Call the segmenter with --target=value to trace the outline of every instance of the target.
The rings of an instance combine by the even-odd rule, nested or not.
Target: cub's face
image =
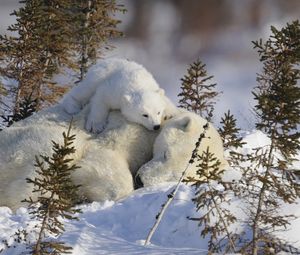
[[[159,130],[161,126],[163,119],[165,109],[166,105],[163,97],[160,93],[154,92],[149,92],[137,93],[137,92],[129,95],[125,95],[125,103],[121,110],[123,115],[130,121],[140,124],[150,130]]]

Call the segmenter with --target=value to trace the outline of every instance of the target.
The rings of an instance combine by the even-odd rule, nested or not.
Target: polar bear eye
[[[160,115],[160,112],[156,113],[159,115]]]
[[[148,114],[143,114],[143,117],[148,118]]]

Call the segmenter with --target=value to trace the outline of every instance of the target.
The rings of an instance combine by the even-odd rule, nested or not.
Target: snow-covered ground
[[[207,246],[208,240],[200,237],[201,227],[197,226],[197,222],[188,220],[186,216],[195,217],[199,216],[202,212],[196,212],[195,207],[191,200],[194,195],[193,187],[182,184],[174,200],[169,208],[151,241],[152,245],[145,247],[143,244],[161,206],[166,201],[167,196],[174,187],[175,183],[165,183],[149,188],[138,189],[125,199],[116,202],[108,201],[101,203],[96,202],[80,206],[83,214],[79,214],[80,221],[66,222],[66,231],[59,239],[72,246],[74,255],[124,254],[167,254],[207,254]],[[13,242],[13,234],[19,229],[27,229],[29,233],[29,240],[34,240],[34,223],[31,219],[26,208],[20,208],[14,214],[8,207],[0,207],[0,240],[6,240],[10,246]],[[294,215],[298,218],[293,221],[286,231],[273,233],[279,237],[296,247],[300,248],[300,204],[284,206],[283,211]],[[269,140],[259,131],[245,133],[245,139],[248,143],[244,148],[244,153],[252,148],[266,144]],[[233,199],[230,208],[240,218],[244,217],[241,200]],[[4,244],[0,244],[0,250],[4,249],[3,254],[7,255],[20,254],[24,249],[24,245],[17,244],[16,248],[6,249]],[[239,173],[231,170],[225,178],[238,178]],[[240,222],[232,225],[231,229],[245,230]]]
[[[128,197],[121,201],[116,202],[108,201],[104,203],[99,203],[95,202],[88,205],[81,206],[83,213],[79,215],[81,220],[67,223],[67,232],[60,238],[73,247],[73,254],[79,255],[106,254],[206,254],[206,241],[199,238],[199,230],[196,223],[188,220],[186,216],[196,216],[193,203],[190,200],[193,195],[191,188],[185,185],[182,185],[176,199],[168,211],[164,219],[157,232],[153,237],[152,241],[153,245],[146,247],[142,245],[150,228],[153,224],[157,213],[174,184],[170,183],[156,186],[152,188],[146,188],[138,190]],[[14,215],[6,206],[0,209],[0,237],[2,240],[6,239],[10,245],[13,240],[9,238],[19,228],[25,226],[30,222],[29,230],[35,223],[30,221],[27,209],[21,207]],[[25,247],[19,246],[20,247],[7,249],[3,254],[17,254]],[[3,244],[0,249],[4,248]]]

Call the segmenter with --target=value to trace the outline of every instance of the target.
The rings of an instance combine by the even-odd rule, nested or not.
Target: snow
[[[276,5],[271,1],[265,1],[265,20],[261,21],[260,28],[256,31],[241,26],[230,28],[219,33],[211,40],[209,50],[201,51],[205,43],[202,39],[193,35],[181,36],[181,40],[171,35],[176,35],[176,12],[161,1],[152,10],[155,15],[154,21],[149,30],[149,42],[146,44],[140,41],[126,38],[115,43],[117,49],[109,54],[115,56],[123,56],[141,63],[154,74],[161,85],[167,90],[167,94],[176,102],[180,81],[188,65],[199,56],[207,65],[208,72],[214,75],[219,87],[224,93],[216,109],[218,118],[229,108],[238,116],[238,122],[245,128],[253,128],[253,117],[249,111],[253,103],[252,96],[250,92],[256,83],[255,77],[260,68],[258,64],[257,55],[252,49],[251,41],[270,34],[270,24],[280,27],[287,21],[287,17],[281,17]],[[137,190],[128,197],[116,202],[108,201],[101,203],[95,203],[79,206],[84,211],[79,216],[81,220],[73,222],[66,222],[66,232],[59,238],[73,247],[72,255],[115,254],[207,254],[207,240],[200,237],[201,227],[197,226],[197,222],[191,221],[185,217],[199,216],[200,212],[196,212],[194,205],[191,201],[194,193],[192,188],[181,184],[179,192],[168,210],[152,240],[152,245],[148,247],[143,247],[143,242],[153,224],[161,205],[165,200],[174,183],[166,183],[150,188],[145,188]],[[34,240],[35,234],[33,230],[36,222],[32,221],[26,208],[21,208],[14,212],[6,207],[0,207],[0,250],[5,249],[1,254],[10,255],[19,254],[25,249],[24,245],[17,244],[16,248],[7,249],[1,241],[6,240],[10,246],[14,241],[12,235],[19,229],[29,229],[29,240]],[[282,210],[297,217],[291,224],[286,231],[275,233],[278,237],[286,240],[295,246],[300,247],[300,204],[286,205]],[[244,153],[250,152],[253,148],[266,145],[269,141],[263,133],[255,130],[244,133],[247,144],[243,148]],[[10,24],[14,23],[14,17],[7,14],[13,9],[3,2],[0,9],[1,17],[1,33]],[[240,17],[236,25],[246,22],[242,10],[247,8],[244,2],[235,0],[235,14]],[[224,181],[238,180],[242,174],[237,170],[231,169],[223,175]],[[242,214],[240,201],[234,200],[230,208],[237,214]],[[123,20],[123,25],[129,24],[130,17],[126,16]],[[131,2],[125,1],[130,14]],[[15,0],[5,0],[10,4],[18,2]],[[294,166],[300,169],[300,160]],[[162,15],[166,15],[165,19],[161,20]]]
[[[168,194],[173,187],[174,183],[169,183],[150,188],[146,188],[135,191],[132,195],[125,199],[117,202],[109,201],[102,203],[94,202],[90,204],[81,206],[82,212],[80,215],[80,221],[66,222],[66,232],[60,238],[68,244],[72,246],[74,255],[93,254],[206,254],[206,249],[200,248],[205,246],[206,240],[199,241],[199,231],[196,222],[189,221],[185,216],[196,216],[193,204],[190,200],[193,195],[192,189],[186,185],[182,185],[179,191],[177,198],[169,209],[164,220],[158,229],[152,240],[153,245],[146,247],[142,246],[150,228],[153,224],[157,213]],[[10,245],[13,240],[9,238],[19,227],[24,227],[30,222],[30,228],[33,228],[35,222],[31,222],[26,208],[20,208],[14,215],[8,207],[0,207],[0,238],[8,240]],[[17,254],[25,246],[19,245],[18,247],[5,250],[2,254]],[[0,245],[0,250],[4,248],[4,245]],[[34,234],[29,237],[33,240]]]
[[[79,221],[65,221],[66,232],[58,239],[73,247],[72,255],[115,254],[161,254],[207,254],[208,239],[203,239],[200,234],[202,228],[194,221],[188,220],[187,217],[199,217],[204,211],[197,212],[191,200],[194,196],[194,187],[182,184],[174,200],[169,207],[151,241],[151,245],[145,247],[143,244],[149,231],[154,224],[155,218],[167,196],[174,187],[175,183],[164,183],[155,186],[136,190],[129,196],[119,201],[107,201],[103,203],[94,202],[90,204],[81,205],[82,213],[78,215],[80,219]],[[13,242],[12,235],[19,229],[25,228],[29,229],[29,240],[33,241],[35,236],[34,228],[35,222],[31,220],[27,208],[20,208],[14,214],[8,207],[0,207],[0,240],[7,240],[10,246]],[[297,219],[293,221],[286,231],[278,231],[273,234],[296,247],[300,247],[299,237],[300,227],[300,205],[296,204],[286,205],[282,208],[283,212],[295,215]],[[259,131],[246,132],[244,140],[248,142],[241,151],[246,152],[252,148],[268,144],[268,138]],[[231,203],[227,207],[240,218],[246,217],[243,211],[244,204],[238,199],[233,197]],[[4,243],[0,245],[0,250],[5,249],[1,254],[9,255],[18,254],[25,249],[24,245],[15,243],[16,248],[6,249]],[[233,168],[224,173],[224,180],[240,179],[240,173]],[[230,226],[230,230],[247,231],[243,224],[237,223]]]

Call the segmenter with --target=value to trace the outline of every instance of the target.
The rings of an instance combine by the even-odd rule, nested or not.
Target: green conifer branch
[[[57,236],[65,232],[64,225],[59,217],[71,220],[78,220],[78,217],[73,215],[81,212],[80,209],[73,208],[74,202],[77,198],[77,193],[79,186],[72,183],[71,176],[72,172],[79,168],[78,166],[72,163],[73,159],[69,157],[76,152],[73,144],[76,136],[71,134],[71,122],[70,124],[67,133],[63,132],[63,144],[56,143],[55,141],[52,141],[52,150],[53,152],[51,156],[40,155],[40,157],[36,156],[35,164],[37,176],[33,179],[29,178],[25,180],[33,185],[33,192],[38,194],[36,200],[31,197],[22,201],[28,203],[31,210],[30,214],[41,223],[37,226],[38,230],[38,235],[37,240],[34,245],[30,245],[31,253],[35,255],[68,253],[72,248],[59,241],[49,240],[49,234],[52,235]]]
[[[280,205],[283,203],[294,203],[299,195],[299,189],[292,172],[290,168],[300,147],[298,127],[300,123],[300,90],[298,83],[300,76],[300,72],[299,68],[300,58],[299,52],[300,46],[300,28],[299,21],[295,21],[278,31],[275,27],[271,27],[272,34],[268,40],[264,43],[261,39],[253,43],[259,54],[260,60],[263,64],[263,72],[257,76],[258,85],[253,92],[254,97],[257,102],[255,106],[255,110],[258,120],[256,124],[257,129],[265,132],[270,139],[270,145],[263,148],[258,148],[247,158],[252,162],[252,166],[244,174],[244,178],[241,180],[242,184],[248,186],[244,190],[249,206],[249,213],[250,215],[249,224],[252,230],[252,238],[248,247],[251,247],[250,254],[257,255],[268,243],[272,242],[272,231],[276,229],[285,229],[294,215],[284,215],[279,212]],[[266,242],[265,238],[266,234],[268,237]],[[285,248],[281,246],[281,251]]]
[[[233,223],[237,221],[237,219],[228,209],[224,208],[224,203],[230,203],[229,193],[226,189],[226,185],[222,180],[222,175],[224,170],[219,169],[221,163],[208,149],[201,155],[197,155],[197,178],[193,177],[187,177],[184,182],[193,184],[191,185],[195,187],[195,197],[191,200],[195,203],[197,211],[201,211],[203,214],[198,218],[189,218],[190,220],[199,221],[199,226],[203,226],[203,230],[201,231],[201,235],[204,239],[208,234],[210,238],[208,243],[209,253],[210,254],[226,250],[226,252],[236,252],[236,241],[239,236],[229,231],[229,226]],[[214,184],[219,183],[218,187]],[[219,187],[223,184],[223,188]],[[213,181],[214,185],[212,185]]]
[[[182,83],[181,87],[181,91],[178,95],[180,98],[178,106],[194,112],[207,119],[210,120],[213,112],[216,99],[220,93],[215,90],[216,84],[208,82],[214,77],[212,76],[208,76],[205,67],[206,65],[199,60],[198,60],[191,64],[187,71],[187,74],[181,79]]]

